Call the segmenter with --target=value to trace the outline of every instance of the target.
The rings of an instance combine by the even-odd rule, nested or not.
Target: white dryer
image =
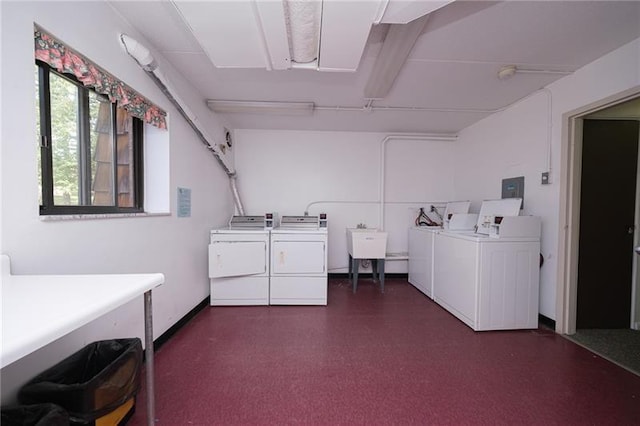
[[[270,305],[327,305],[328,272],[327,261],[327,248],[328,236],[326,214],[318,216],[282,216],[279,227],[271,231],[270,249],[271,253],[271,271],[269,301]]]
[[[269,305],[269,274],[270,270],[269,251],[270,224],[266,216],[234,216],[228,228],[212,230],[210,235],[209,254],[210,300],[211,306],[222,305]]]

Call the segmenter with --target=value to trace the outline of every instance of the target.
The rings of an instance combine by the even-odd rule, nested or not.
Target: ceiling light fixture
[[[322,2],[316,1],[284,0],[283,5],[287,35],[289,45],[290,55],[293,62],[303,64],[313,63],[317,64],[319,53],[322,10]]]
[[[572,71],[550,70],[521,68],[515,65],[506,65],[499,70],[497,75],[498,79],[502,80],[506,80],[511,78],[517,73],[540,74],[550,74],[567,75],[572,74]]]
[[[290,102],[268,101],[247,101],[225,100],[207,100],[207,106],[213,111],[217,113],[247,113],[270,114],[295,115],[307,115],[312,114],[315,106],[313,102]]]
[[[207,100],[207,104],[209,109],[217,113],[235,113],[295,115],[309,115],[316,111],[353,112],[364,112],[368,113],[375,112],[434,112],[457,113],[471,113],[488,114],[502,111],[506,108],[490,109],[460,108],[422,107],[398,106],[381,106],[373,105],[374,100],[370,99],[364,106],[342,106],[338,105],[330,106],[316,105],[312,102],[287,102],[265,101],[244,101],[222,100]]]

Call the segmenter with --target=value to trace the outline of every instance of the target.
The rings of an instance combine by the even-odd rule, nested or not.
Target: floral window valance
[[[166,130],[166,112],[115,77],[102,69],[88,59],[69,48],[42,30],[34,28],[35,46],[35,58],[46,63],[60,72],[72,74],[86,86],[101,94],[107,95],[111,102],[116,102],[131,114],[147,123]]]

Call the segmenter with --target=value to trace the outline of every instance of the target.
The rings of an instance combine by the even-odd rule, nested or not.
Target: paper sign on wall
[[[178,187],[177,190],[177,217],[191,217],[191,189]]]

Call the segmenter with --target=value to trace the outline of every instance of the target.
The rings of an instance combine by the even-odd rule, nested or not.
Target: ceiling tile
[[[561,77],[556,75],[518,73],[508,80],[502,81],[496,77],[501,66],[513,64],[525,68],[574,70],[640,36],[640,1],[456,1],[433,13],[387,97],[375,102],[374,106],[495,109],[508,105]],[[312,70],[267,71],[263,69],[216,68],[202,50],[171,1],[111,1],[112,6],[144,35],[155,50],[160,51],[179,73],[206,99],[290,101],[310,101],[321,106],[362,107],[365,103],[363,90],[389,28],[387,24],[373,26],[356,72],[320,72]],[[473,123],[487,114],[466,112],[324,111],[305,117],[242,115],[227,115],[232,127],[243,128],[427,132],[455,132]],[[179,0],[178,4],[194,8],[190,14],[201,14],[202,25],[212,24],[210,3],[229,5],[248,2],[200,2]],[[244,34],[229,34],[219,36],[219,44],[235,48]]]
[[[179,14],[171,3],[165,0],[152,2],[146,1],[118,1],[109,1],[110,5],[115,9],[137,29],[150,42],[160,51],[202,52],[201,48],[197,41],[185,25]]]
[[[429,31],[430,22],[416,44],[412,53],[411,59],[427,59],[505,63],[552,64],[577,68],[640,36],[640,2],[527,1],[508,1],[488,8],[433,31]]]
[[[460,62],[418,61],[410,61],[405,64],[389,96],[377,104],[402,105],[428,107],[453,108],[471,108],[494,109],[503,107],[563,76],[560,75],[532,74],[516,74],[512,78],[505,80],[498,79],[497,74],[500,67],[494,64],[472,64]]]

